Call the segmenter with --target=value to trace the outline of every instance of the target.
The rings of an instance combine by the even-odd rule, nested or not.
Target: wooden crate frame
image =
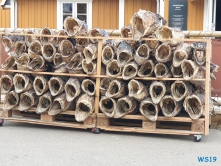
[[[77,77],[86,77],[95,78],[96,80],[95,105],[95,109],[93,115],[95,115],[95,125],[90,125],[104,130],[117,131],[130,132],[153,133],[164,134],[187,135],[195,135],[193,134],[209,135],[209,108],[210,86],[210,73],[211,39],[182,39],[185,41],[190,42],[194,42],[201,41],[206,42],[207,47],[206,48],[206,75],[205,79],[191,79],[197,81],[205,81],[205,117],[197,120],[192,120],[191,118],[181,117],[173,117],[169,118],[165,117],[158,117],[157,121],[155,122],[148,121],[144,116],[138,115],[127,115],[119,119],[136,119],[142,121],[142,128],[130,127],[123,127],[115,125],[110,125],[110,119],[104,114],[99,111],[100,90],[99,90],[101,78],[109,77],[106,75],[101,75],[101,64],[102,43],[104,39],[123,40],[131,40],[133,39],[114,37],[90,37],[98,40],[98,49],[97,66],[97,70],[96,74],[91,75],[83,74],[56,73],[48,72],[35,72],[31,71],[11,70],[7,70],[11,72],[28,73],[32,73],[46,75],[68,76]],[[171,129],[173,130],[165,129],[158,129],[156,124],[159,121],[185,122],[186,122],[191,124],[191,130],[181,130]],[[5,112],[0,109],[0,116],[10,121],[22,122],[29,123],[33,123],[35,122],[28,121],[20,118],[14,119],[12,116],[14,111]],[[185,80],[182,78],[164,78],[146,77],[144,78],[140,77],[136,77],[132,79],[141,80],[161,80],[165,81],[174,80]],[[35,124],[40,124],[51,125],[56,126],[56,122],[48,124],[48,120],[53,122],[53,117],[42,115],[41,122]],[[33,36],[56,37],[66,37],[68,36],[46,35],[40,35],[26,34],[26,36]],[[19,33],[24,30],[18,29],[11,35],[22,35]],[[0,31],[0,40],[1,42],[2,36],[5,33]],[[144,40],[155,40],[157,39],[146,38],[141,39]],[[90,38],[88,37],[76,36],[78,37],[73,38]],[[60,126],[68,127],[67,125],[61,124]],[[82,127],[83,128],[88,125],[83,124]],[[122,79],[122,76],[118,76],[117,78]],[[2,48],[0,44],[0,53]],[[163,40],[171,40],[169,39],[160,39]],[[1,63],[1,55],[0,58],[0,65]],[[5,70],[0,69],[1,72]],[[76,125],[72,127],[77,128]]]

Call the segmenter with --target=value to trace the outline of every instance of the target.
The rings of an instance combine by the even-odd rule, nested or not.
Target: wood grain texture
[[[4,9],[4,11],[1,7],[0,12],[0,27],[5,28],[9,28],[10,26],[10,9]]]

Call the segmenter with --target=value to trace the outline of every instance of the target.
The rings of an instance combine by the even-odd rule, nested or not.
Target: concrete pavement
[[[197,143],[193,141],[193,137],[189,136],[160,135],[152,134],[145,134],[123,133],[101,131],[101,134],[94,134],[89,131],[91,130],[80,130],[67,128],[36,125],[21,123],[15,123],[6,121],[3,127],[0,127],[0,166],[76,166],[108,166],[141,165],[156,166],[188,166],[221,165],[221,131],[217,130],[210,130],[210,135],[202,138],[201,142]],[[199,162],[197,158],[201,156],[208,157],[216,157],[218,161],[209,163]]]

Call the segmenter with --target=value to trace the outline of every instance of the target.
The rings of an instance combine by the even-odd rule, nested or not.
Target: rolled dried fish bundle
[[[137,100],[140,101],[147,97],[149,94],[147,90],[147,87],[141,82],[136,80],[132,80],[128,83],[129,97],[133,97]]]
[[[122,72],[122,68],[118,66],[117,60],[112,60],[107,64],[106,69],[106,74],[109,76],[113,77],[120,76]]]
[[[64,59],[68,58],[73,55],[74,55],[75,51],[75,48],[72,43],[68,40],[62,40],[60,46],[59,47],[59,51]]]
[[[48,83],[49,87],[49,89],[51,93],[52,96],[56,96],[60,94],[64,91],[64,88],[66,80],[67,79],[63,79],[59,77],[51,77],[51,78]]]
[[[102,80],[101,78],[100,87],[100,93],[103,95],[105,95],[108,88],[110,84],[111,80],[110,78],[103,78]]]
[[[183,32],[180,28],[171,28],[172,32],[172,36],[173,40],[169,40],[168,42],[171,47],[176,47],[181,43],[183,43],[183,40],[181,40],[185,38],[185,36]]]
[[[106,92],[106,96],[109,97],[115,98],[119,98],[123,96],[125,96],[126,92],[126,87],[125,83],[122,82],[118,80],[112,80],[110,83],[110,84]]]
[[[109,117],[113,117],[116,109],[116,103],[117,101],[115,99],[107,97],[108,96],[102,96],[99,103],[99,107],[102,112],[107,116]]]
[[[88,35],[90,37],[108,37],[109,36],[107,32],[105,30],[98,28],[91,28],[93,29],[89,30]],[[89,38],[91,39],[89,40],[93,43],[97,43],[98,41],[98,39]]]
[[[159,39],[167,39],[172,38],[172,31],[170,27],[166,26],[162,26],[158,27],[155,33],[156,37]]]
[[[66,95],[67,94],[63,93],[61,94],[56,97],[51,105],[51,107],[49,109],[48,114],[51,115],[55,115],[61,112],[65,111],[70,107],[71,103],[66,100]]]
[[[117,62],[119,67],[122,67],[127,63],[133,59],[133,52],[132,48],[129,44],[124,41],[120,43],[117,49]]]
[[[184,81],[175,81],[171,86],[171,93],[175,101],[180,101],[182,100],[187,96],[191,94],[192,94],[193,89],[192,85],[188,82]]]
[[[138,73],[137,73],[139,77],[148,77],[152,76],[152,75],[154,71],[154,64],[152,60],[148,60],[143,63],[138,71]]]
[[[54,35],[54,32],[50,29],[48,27],[44,27],[40,32],[40,35]],[[43,45],[49,42],[50,42],[54,41],[54,37],[50,37],[40,36],[40,40],[42,44]]]
[[[56,49],[53,44],[49,43],[45,43],[42,47],[42,55],[45,60],[49,62],[52,62],[53,60],[53,58],[56,53]]]
[[[53,61],[54,67],[53,65],[54,69],[54,72],[63,73],[67,73],[68,71],[66,67],[66,64],[65,59],[64,61],[61,55],[62,54],[57,53],[53,56]]]
[[[76,41],[76,48],[78,52],[83,52],[84,48],[89,44],[89,39],[88,38],[77,38]],[[86,37],[87,35],[87,33],[84,33],[79,36],[85,36]]]
[[[173,77],[175,78],[179,78],[183,77],[183,75],[181,66],[176,67],[172,65],[171,66],[171,72]]]
[[[193,94],[189,96],[186,97],[183,103],[183,106],[185,110],[189,115],[191,119],[195,120],[199,118],[203,115],[204,111],[205,107],[204,109],[205,103],[205,94],[204,94],[196,93],[198,94]]]
[[[141,64],[145,63],[146,60],[148,60],[150,55],[149,56],[150,50],[150,49],[147,44],[143,43],[145,44],[140,45],[136,51],[136,54],[134,55],[134,59],[139,65],[143,65]]]
[[[96,45],[92,44],[90,44],[84,48],[83,53],[85,57],[87,63],[89,63],[93,61],[93,60],[97,58],[97,50],[98,52],[97,48],[98,49]]]
[[[40,96],[36,111],[36,113],[40,114],[45,112],[48,111],[52,104],[52,97],[50,93],[51,92],[48,92],[44,94],[45,95]]]
[[[190,80],[191,78],[195,78],[196,74],[197,75],[199,68],[197,64],[191,60],[184,60],[181,65],[181,67],[183,74],[183,78],[186,80]]]
[[[82,21],[75,17],[69,17],[68,15],[64,21],[64,27],[67,32],[68,36],[72,36],[79,35],[83,33],[86,33],[88,29],[87,24],[86,25],[85,21]]]
[[[21,94],[20,96],[20,100],[18,109],[21,111],[25,111],[34,106],[38,103],[37,97],[34,90],[32,89],[28,91]]]
[[[155,55],[156,60],[160,63],[165,63],[171,60],[172,58],[172,54],[171,47],[166,43],[162,43],[161,45],[157,47]]]
[[[122,117],[127,114],[135,114],[137,111],[136,107],[137,103],[136,100],[135,100],[132,98],[128,96],[123,96],[125,97],[120,98],[117,100],[116,109],[114,113],[114,118],[118,118]]]
[[[47,69],[47,68],[44,58],[41,56],[36,56],[35,58],[31,59],[27,66],[30,70],[37,71],[46,71]]]
[[[157,63],[155,66],[154,71],[156,77],[159,78],[166,78],[171,77],[171,74],[168,68],[165,64],[161,63]]]
[[[132,27],[129,25],[125,26],[121,29],[121,37],[126,38],[131,38],[132,32]]]
[[[15,58],[13,56],[9,56],[1,66],[2,68],[6,70],[15,69],[16,65],[15,62]]]
[[[68,69],[72,69],[79,68],[80,67],[81,69],[82,63],[82,62],[84,58],[81,52],[77,52],[79,53],[74,54],[70,60],[68,61],[67,66]]]
[[[2,43],[4,47],[6,53],[7,53],[13,48],[14,44],[12,40],[7,36],[3,36],[2,41]]]
[[[68,102],[72,102],[76,97],[78,97],[81,92],[81,87],[80,89],[81,85],[80,87],[80,81],[77,79],[73,78],[69,78],[69,79],[65,85],[66,99]]]
[[[169,95],[165,95],[167,96],[164,96],[160,102],[160,106],[163,114],[164,114],[165,117],[173,117],[175,116],[181,111],[182,107],[182,101],[180,102],[176,102],[173,98],[173,97]]]
[[[43,95],[47,90],[48,92],[49,87],[48,83],[48,79],[46,77],[42,76],[36,76],[33,83],[33,87],[36,93],[36,95],[41,96],[39,95]]]
[[[23,41],[17,41],[15,44],[15,53],[17,57],[18,55],[18,58],[21,54],[26,52],[27,46],[26,48],[26,43]]]
[[[193,50],[193,59],[195,60],[196,64],[200,65],[201,66],[205,64],[206,62],[206,42],[196,42],[192,44]]]
[[[103,64],[107,65],[110,61],[114,59],[115,54],[113,49],[110,45],[106,45],[102,50],[102,54],[101,57],[102,55],[102,60]]]
[[[28,53],[31,59],[32,58],[33,58],[42,54],[41,51],[41,47],[42,47],[41,43],[37,40],[33,41],[30,45],[28,49]]]
[[[40,30],[36,29],[27,29],[29,30],[25,30],[24,33],[28,35],[26,36],[25,37],[25,42],[28,47],[29,47],[31,43],[35,40],[38,40],[39,37],[35,36],[34,34],[39,34],[40,32]],[[34,35],[32,36],[28,36],[30,35],[32,34]]]
[[[165,94],[166,92],[166,87],[164,83],[160,81],[154,81],[150,86],[149,91],[151,98],[154,104],[158,104],[161,100]]]
[[[96,86],[94,81],[93,81],[89,79],[84,79],[82,82],[81,87],[84,92],[90,96],[96,95],[95,94],[95,86]]]
[[[147,44],[149,48],[153,50],[153,49],[157,48],[157,47],[159,44],[159,40],[146,40],[145,43]],[[151,36],[148,38],[157,38],[155,36]]]
[[[59,30],[58,34],[56,35],[61,36],[67,36],[67,37],[56,37],[56,42],[55,46],[58,47],[59,47],[60,44],[62,40],[66,40],[67,38],[68,37],[66,31],[64,30]]]
[[[95,63],[92,61],[89,63],[86,62],[86,60],[85,58],[82,62],[82,67],[85,73],[88,74],[95,74],[96,72],[96,63]]]
[[[13,82],[15,90],[16,93],[20,93],[30,90],[33,86],[32,87],[33,83],[32,80],[26,75],[21,74],[17,73],[14,77],[13,80]]]
[[[125,65],[123,69],[122,76],[124,80],[128,80],[136,76],[138,71],[138,65],[134,62],[130,62],[126,64]]]
[[[179,67],[184,60],[187,59],[188,59],[190,52],[191,52],[191,48],[189,44],[187,43],[183,43],[179,44],[176,48],[176,49],[174,53],[173,60],[173,64],[175,67]]]
[[[139,40],[142,36],[147,35],[151,35],[149,34],[153,33],[155,28],[153,28],[151,27],[156,27],[161,25],[161,24],[165,25],[166,24],[166,20],[159,15],[151,12],[149,11],[141,10],[141,9],[136,13],[134,14],[130,20],[130,22],[132,26],[132,36],[134,40]],[[152,32],[151,28],[152,29],[154,30]]]
[[[2,75],[0,81],[1,88],[1,92],[2,94],[6,94],[10,92],[14,87],[13,82],[13,75]]]
[[[16,65],[17,63],[17,69],[20,70],[29,70],[27,66],[30,61],[30,58],[28,54],[26,53],[25,53],[21,54],[21,55],[15,62]]]
[[[158,116],[159,108],[159,106],[158,105],[153,103],[150,97],[149,97],[145,98],[145,99],[141,101],[139,109],[142,115],[143,115],[148,119],[151,121],[156,121]]]
[[[3,104],[3,109],[4,111],[8,111],[12,109],[19,104],[19,96],[15,91],[11,91],[7,93],[5,97],[5,100]]]
[[[82,94],[78,99],[76,105],[75,117],[76,121],[81,122],[83,122],[94,110],[94,97],[90,96],[86,94]]]

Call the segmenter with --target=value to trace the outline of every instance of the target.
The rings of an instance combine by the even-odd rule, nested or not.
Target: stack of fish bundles
[[[135,114],[140,113],[148,119],[152,121],[156,121],[159,114],[168,117],[173,117],[183,113],[193,119],[197,119],[204,115],[205,97],[205,81],[194,81],[194,79],[205,79],[206,49],[206,42],[185,42],[183,32],[179,29],[165,26],[166,20],[159,15],[146,10],[140,10],[134,14],[130,20],[131,25],[126,26],[121,29],[121,37],[129,40],[117,40],[107,43],[103,46],[102,53],[102,61],[107,77],[103,78],[100,83],[100,88],[101,98],[99,104],[100,110],[109,117],[114,118],[119,118],[127,114]],[[218,71],[219,67],[210,61],[210,77],[215,80],[216,78],[214,73]],[[169,81],[164,78],[183,78],[176,81]]]

